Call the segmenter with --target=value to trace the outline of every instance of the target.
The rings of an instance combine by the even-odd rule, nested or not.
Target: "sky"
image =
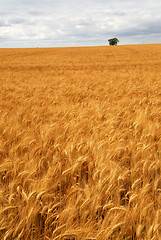
[[[115,37],[119,39],[119,45],[132,44],[161,43],[161,0],[107,0],[0,0],[0,48],[13,48],[36,47],[63,47],[86,46],[101,46],[108,45],[108,39]]]

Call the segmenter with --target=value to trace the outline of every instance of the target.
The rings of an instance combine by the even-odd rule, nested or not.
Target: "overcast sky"
[[[52,47],[75,46],[99,46],[108,44],[108,39],[111,38],[116,37],[120,40],[120,44],[131,44],[154,43],[161,43],[161,0],[153,1],[155,0],[0,0],[0,47]]]

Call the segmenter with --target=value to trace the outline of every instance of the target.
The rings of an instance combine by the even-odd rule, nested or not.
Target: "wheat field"
[[[156,240],[161,239],[161,100],[161,44],[155,45],[138,45],[66,48],[0,49],[0,80],[1,84],[0,103],[0,239],[7,240],[15,239],[34,240],[38,239],[51,240],[108,240],[119,239],[132,240],[137,239]]]

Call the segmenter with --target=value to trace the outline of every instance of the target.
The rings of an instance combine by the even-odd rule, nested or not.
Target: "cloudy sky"
[[[111,38],[116,37],[120,40],[120,44],[131,44],[154,43],[161,43],[161,0],[153,1],[155,0],[0,0],[0,47],[52,47],[75,46],[99,46],[108,44],[108,39]]]

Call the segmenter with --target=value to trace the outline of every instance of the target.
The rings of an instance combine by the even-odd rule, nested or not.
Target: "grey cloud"
[[[86,27],[90,27],[92,25],[93,21],[91,19],[89,20],[75,21],[74,24],[74,26],[79,26]]]
[[[0,27],[9,27],[12,26],[8,23],[3,22],[5,21],[0,21]]]
[[[6,16],[12,13],[10,12],[12,11],[8,11],[2,10],[0,9],[0,16]]]
[[[27,13],[30,15],[35,16],[39,16],[43,15],[43,12],[38,10],[29,10]]]
[[[28,25],[32,25],[32,26],[36,25],[36,21],[31,20],[33,19],[21,18],[12,18],[8,20],[8,21],[11,27],[11,25],[23,25],[25,26]]]
[[[151,34],[160,34],[161,36],[160,28],[161,30],[161,19],[159,22],[151,20],[153,21],[149,22],[145,22],[141,24],[139,24],[135,27],[130,27],[126,29],[122,30],[121,29],[118,35],[121,36],[136,36],[140,35],[143,36],[147,36],[147,37]]]
[[[22,24],[26,23],[26,20],[22,18],[11,18],[13,19],[9,19],[9,22],[14,25],[15,24]]]
[[[5,41],[11,39],[9,38],[4,36],[0,36],[0,41]],[[0,45],[0,47],[1,47],[1,46]]]
[[[146,34],[155,34],[159,33],[160,35],[161,31],[161,18],[159,22],[157,21],[153,22],[155,21],[145,23],[143,27],[143,32]]]

